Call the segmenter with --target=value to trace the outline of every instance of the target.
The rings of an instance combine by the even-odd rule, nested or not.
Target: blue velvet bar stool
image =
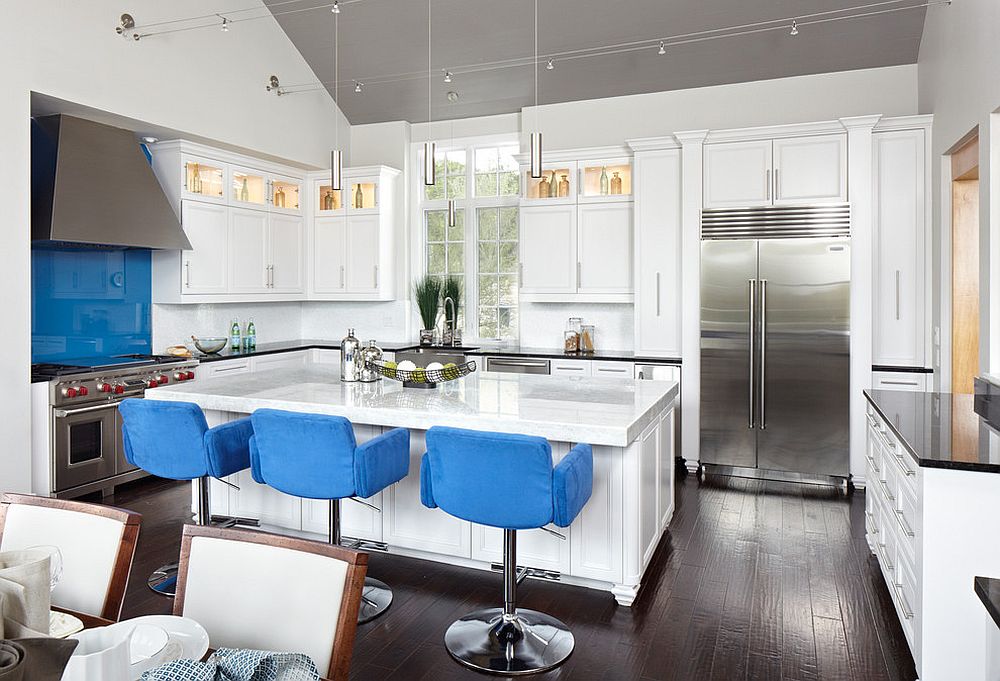
[[[429,508],[438,508],[464,520],[503,529],[503,606],[470,613],[452,624],[445,634],[446,648],[457,661],[479,671],[508,675],[539,673],[561,664],[574,650],[574,637],[563,622],[541,612],[516,608],[516,587],[527,574],[516,570],[516,530],[542,528],[550,523],[568,528],[591,496],[593,480],[593,458],[591,445],[578,444],[553,469],[550,443],[540,437],[475,431],[433,426],[426,434],[427,451],[421,462],[421,502]]]
[[[192,403],[128,398],[118,405],[123,421],[123,437],[126,460],[131,464],[158,477],[176,480],[198,480],[198,524],[203,525],[216,524],[226,527],[238,524],[256,526],[259,521],[245,518],[211,517],[210,478],[219,479],[250,468],[249,441],[253,432],[249,417],[210,428],[200,407]],[[148,579],[148,586],[159,594],[175,596],[178,565],[174,563],[159,567]]]
[[[255,480],[287,494],[303,498],[329,501],[329,543],[341,545],[341,503],[343,499],[357,500],[370,497],[407,476],[409,468],[409,430],[394,429],[358,446],[351,422],[342,417],[259,408],[251,416],[254,432],[250,445],[252,474]],[[392,591],[384,582],[366,576],[358,622],[367,622],[382,614],[392,603]]]

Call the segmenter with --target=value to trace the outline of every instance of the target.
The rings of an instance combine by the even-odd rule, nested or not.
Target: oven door
[[[53,421],[54,459],[53,464],[55,491],[57,492],[107,478],[115,474],[121,431],[117,418],[117,402],[70,409],[53,408]]]

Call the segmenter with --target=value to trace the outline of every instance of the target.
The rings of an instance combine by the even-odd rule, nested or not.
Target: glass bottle
[[[609,195],[609,179],[607,173],[606,166],[602,166],[602,171],[600,177],[600,191],[601,195]]]
[[[549,197],[552,198],[557,196],[557,190],[556,173],[553,169],[551,177],[549,188]]]
[[[234,319],[232,320],[230,332],[230,351],[239,352],[242,347],[240,326],[238,320]]]
[[[538,198],[548,198],[550,195],[550,183],[546,175],[543,174],[537,185],[538,189]]]
[[[249,201],[248,182],[247,178],[245,176],[242,181],[239,198],[240,201],[247,202]]]
[[[569,194],[569,189],[568,174],[562,174],[560,180],[558,184],[558,197],[567,197]]]
[[[275,193],[275,205],[278,207],[285,208],[285,195],[282,188],[279,186]]]
[[[323,210],[334,210],[334,199],[332,190],[328,189],[324,195],[323,200]]]
[[[610,183],[611,190],[611,194],[619,195],[622,194],[622,180],[620,176],[618,171],[614,171]]]
[[[199,167],[197,164],[193,164],[193,168],[191,182],[191,189],[192,193],[201,194],[202,192],[202,181],[200,175]]]
[[[564,352],[569,353],[579,352],[580,348],[580,336],[582,324],[582,318],[576,317],[571,317],[568,320],[564,336]]]
[[[253,351],[256,347],[256,334],[255,325],[252,319],[250,319],[247,324],[244,339],[244,347],[246,351]]]
[[[364,197],[362,189],[362,185],[360,183],[356,185],[355,198],[355,208],[360,209],[364,208]]]
[[[595,348],[595,326],[592,324],[586,324],[581,327],[579,346],[580,352],[587,353],[593,353]]]

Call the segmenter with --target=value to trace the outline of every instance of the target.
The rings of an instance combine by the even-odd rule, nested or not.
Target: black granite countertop
[[[327,349],[340,350],[341,340],[305,339],[300,340],[282,341],[258,344],[253,350],[245,351],[232,351],[228,349],[209,355],[194,351],[194,358],[202,362],[210,362],[301,350],[316,349]],[[379,347],[386,351],[393,352],[417,346],[411,342],[383,342],[377,341]],[[362,340],[367,343],[367,338]]]
[[[980,599],[996,625],[1000,628],[1000,579],[977,576],[974,579],[974,591]]]
[[[996,473],[1000,473],[1000,452],[991,452],[990,439],[1000,434],[1000,388],[980,380],[976,380],[976,394],[962,394],[884,390],[865,390],[865,396],[890,427],[919,466],[927,468],[939,468]]]

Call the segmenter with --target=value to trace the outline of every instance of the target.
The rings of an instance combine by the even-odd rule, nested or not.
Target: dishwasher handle
[[[547,360],[524,360],[497,358],[487,358],[486,367],[486,371],[491,371],[511,373],[521,373],[550,374],[550,362]]]

